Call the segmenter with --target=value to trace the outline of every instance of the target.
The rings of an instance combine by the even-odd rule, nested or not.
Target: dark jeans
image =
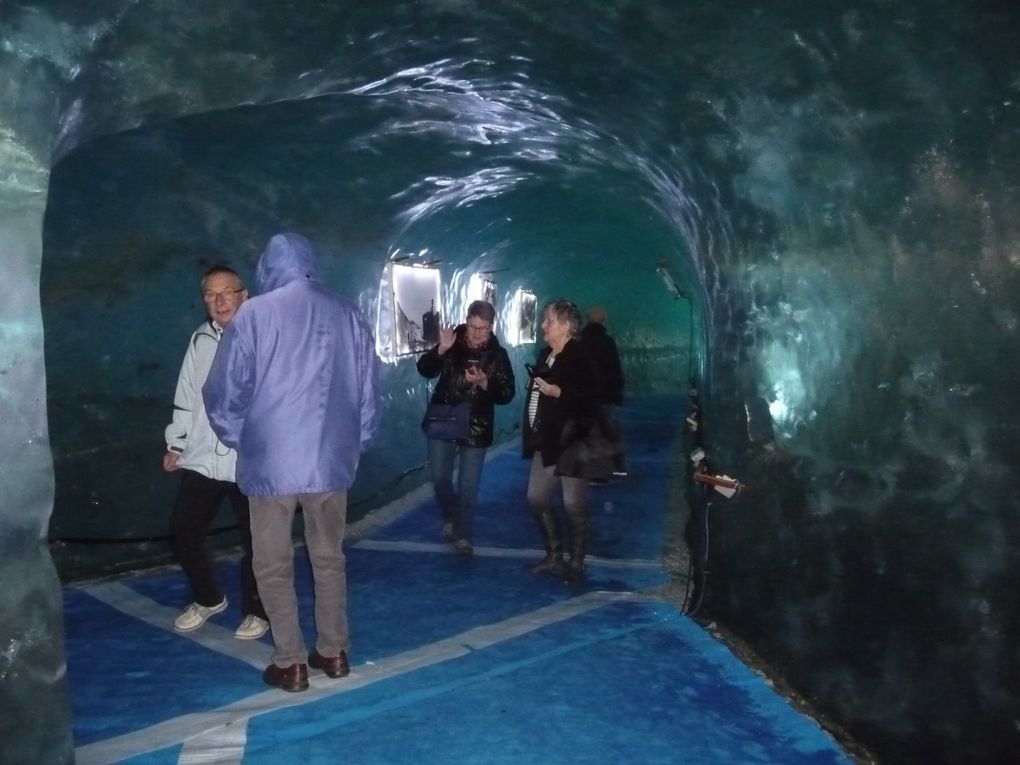
[[[487,448],[459,445],[453,442],[435,439],[428,439],[431,474],[436,498],[440,506],[445,522],[452,523],[454,540],[472,540],[472,518]],[[457,484],[455,489],[453,482],[454,461],[458,461]]]
[[[241,564],[241,584],[242,606],[244,614],[267,618],[259,597],[252,565],[252,548],[249,505],[247,499],[233,482],[214,480],[192,470],[181,469],[181,482],[170,522],[171,543],[174,554],[188,579],[194,602],[207,607],[215,606],[222,601],[224,596],[216,574],[215,564],[207,539],[209,528],[223,501],[229,499],[237,518],[243,553]]]

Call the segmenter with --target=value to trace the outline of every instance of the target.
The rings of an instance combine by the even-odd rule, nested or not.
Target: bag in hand
[[[422,428],[426,436],[431,439],[454,441],[468,438],[470,434],[469,401],[464,401],[453,404],[447,404],[430,401],[427,407],[422,423]]]

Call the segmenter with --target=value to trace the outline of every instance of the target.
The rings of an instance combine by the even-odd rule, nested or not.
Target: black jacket
[[[539,354],[535,368],[536,376],[561,387],[561,397],[555,398],[540,394],[534,428],[529,424],[528,403],[534,383],[533,379],[529,380],[528,395],[525,400],[522,420],[523,456],[530,459],[537,451],[541,453],[543,466],[555,465],[568,442],[567,438],[583,435],[583,429],[579,424],[597,420],[599,411],[600,379],[595,365],[579,340],[571,338],[557,356],[551,368],[546,364],[552,350],[548,345]]]
[[[601,402],[608,404],[621,405],[623,401],[624,378],[618,352],[617,345],[604,326],[598,323],[590,322],[581,330],[581,340],[589,354],[602,376],[602,391]]]
[[[433,401],[452,404],[465,400],[470,400],[470,438],[458,443],[478,447],[487,447],[491,445],[494,437],[494,405],[508,404],[515,397],[515,377],[506,351],[500,344],[495,334],[491,334],[485,345],[478,349],[470,349],[466,342],[466,324],[456,327],[456,339],[453,346],[444,354],[438,354],[438,344],[421,356],[417,362],[417,371],[426,378],[440,377],[431,396]],[[488,388],[484,390],[467,382],[465,376],[466,361],[477,358],[489,378]]]

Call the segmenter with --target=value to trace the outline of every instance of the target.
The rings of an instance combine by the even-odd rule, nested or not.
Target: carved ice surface
[[[878,749],[932,761],[990,758],[1019,735],[1006,710],[1016,701],[1014,645],[1020,634],[1015,602],[1020,426],[1016,397],[1020,230],[1017,10],[1004,4],[932,0],[923,7],[866,0],[853,10],[833,1],[777,7],[759,4],[578,2],[566,4],[439,2],[318,3],[295,15],[290,5],[252,0],[42,1],[0,7],[0,309],[1,531],[6,549],[33,544],[48,524],[52,486],[50,438],[56,467],[54,536],[146,538],[164,533],[171,489],[154,459],[184,339],[201,317],[195,274],[220,259],[249,270],[270,233],[297,226],[317,241],[329,281],[374,316],[382,264],[394,252],[430,252],[462,289],[473,273],[493,272],[501,297],[521,288],[607,306],[634,394],[681,390],[692,374],[703,388],[711,459],[752,488],[717,514],[709,610],[786,668],[791,682]],[[425,388],[407,363],[386,366],[387,429],[363,465],[362,498],[401,490],[397,476],[423,459],[398,447],[415,441]],[[165,554],[158,542],[98,549],[98,561]],[[667,291],[655,270],[662,262],[688,299]],[[500,425],[510,433],[518,413],[506,411]],[[18,603],[0,601],[4,625]],[[61,558],[89,557],[65,544]],[[0,646],[24,639],[0,631]]]

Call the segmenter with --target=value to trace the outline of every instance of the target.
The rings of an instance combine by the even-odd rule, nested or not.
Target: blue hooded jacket
[[[295,233],[273,235],[258,263],[257,280],[262,294],[244,302],[225,331],[202,391],[210,423],[222,442],[238,451],[236,481],[244,494],[259,497],[346,490],[353,483],[360,453],[366,448],[378,424],[377,391],[378,361],[371,332],[353,304],[323,287],[318,281],[315,252],[308,240]]]

